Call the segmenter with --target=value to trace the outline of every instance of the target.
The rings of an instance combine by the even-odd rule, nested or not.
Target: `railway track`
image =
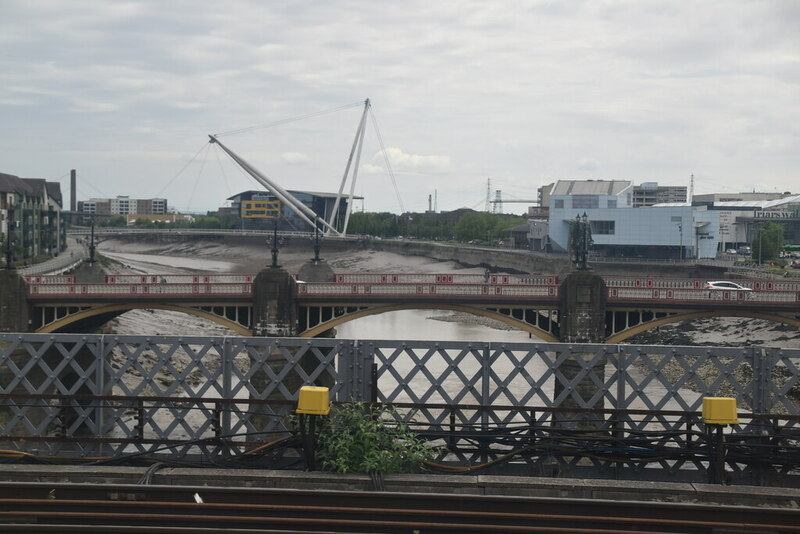
[[[165,486],[116,484],[25,483],[0,483],[0,532],[66,532],[175,533],[183,532],[276,533],[282,532],[381,533],[495,532],[502,533],[696,533],[800,533],[800,510],[794,509],[577,499],[373,492],[327,491],[191,486]]]

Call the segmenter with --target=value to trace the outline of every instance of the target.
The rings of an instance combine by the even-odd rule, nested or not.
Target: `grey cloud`
[[[359,1],[269,3],[241,0],[212,5],[186,1],[106,3],[7,0],[0,23],[0,65],[4,72],[0,108],[9,130],[25,134],[0,138],[9,153],[0,172],[58,177],[74,166],[102,175],[107,190],[137,182],[143,192],[155,188],[184,165],[185,154],[194,154],[209,132],[229,130],[312,112],[371,97],[386,145],[395,148],[393,166],[402,177],[399,187],[410,195],[435,184],[472,183],[479,198],[488,174],[538,182],[577,171],[594,172],[591,154],[602,154],[603,171],[609,178],[685,176],[690,169],[736,188],[751,181],[752,169],[761,166],[765,183],[797,177],[800,76],[798,66],[798,4],[793,1],[755,2],[736,0],[702,2],[536,1],[516,5],[470,1],[418,2],[401,5]],[[241,136],[232,141],[238,151],[268,172],[319,190],[336,189],[357,121],[356,112]],[[387,186],[372,174],[359,186],[373,198],[386,197]],[[225,194],[211,185],[198,192],[205,207],[214,207]],[[379,149],[370,121],[364,155]],[[220,183],[219,176],[208,175],[209,184]],[[145,165],[137,155],[152,154]],[[166,195],[182,195],[180,186]]]

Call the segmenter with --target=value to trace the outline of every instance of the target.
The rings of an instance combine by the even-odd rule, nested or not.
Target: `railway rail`
[[[0,532],[109,532],[151,533],[160,532],[323,532],[424,533],[434,532],[605,533],[796,533],[800,532],[800,509],[780,508],[698,505],[681,503],[598,500],[559,498],[449,494],[370,492],[128,484],[93,484],[0,482]]]

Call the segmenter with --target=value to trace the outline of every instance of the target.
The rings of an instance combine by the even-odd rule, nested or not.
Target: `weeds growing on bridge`
[[[427,444],[409,429],[408,425],[399,421],[404,420],[394,409],[385,407],[375,408],[368,404],[353,402],[338,405],[332,411],[329,419],[323,421],[318,438],[323,468],[345,473],[394,473],[419,471],[424,461],[432,460],[438,451]]]

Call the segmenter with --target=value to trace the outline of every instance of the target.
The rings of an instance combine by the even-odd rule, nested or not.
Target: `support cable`
[[[401,209],[401,213],[405,213],[405,211],[400,195],[395,178],[381,134],[377,122],[374,112],[370,106],[370,115],[372,119],[375,130],[387,168],[389,174]]]
[[[231,188],[228,182],[227,178],[221,158],[219,156],[219,151],[215,151],[214,153],[224,181],[227,193],[230,196],[232,196]],[[239,172],[244,174],[244,171],[238,166]]]
[[[200,154],[204,149],[209,150],[208,143],[204,143],[201,147],[190,160],[186,162],[182,168],[159,190],[155,197],[160,197],[162,194],[186,169]]]
[[[202,160],[190,195],[184,209],[186,212],[190,211],[190,207],[197,189],[204,168],[207,160],[208,153],[210,149],[210,145],[207,144],[207,148],[205,152],[204,156]]]
[[[265,129],[319,116],[361,106],[365,103],[362,101],[345,105],[335,108],[316,112],[263,124],[243,128],[214,134],[217,138],[229,135],[244,133],[260,129]]]

